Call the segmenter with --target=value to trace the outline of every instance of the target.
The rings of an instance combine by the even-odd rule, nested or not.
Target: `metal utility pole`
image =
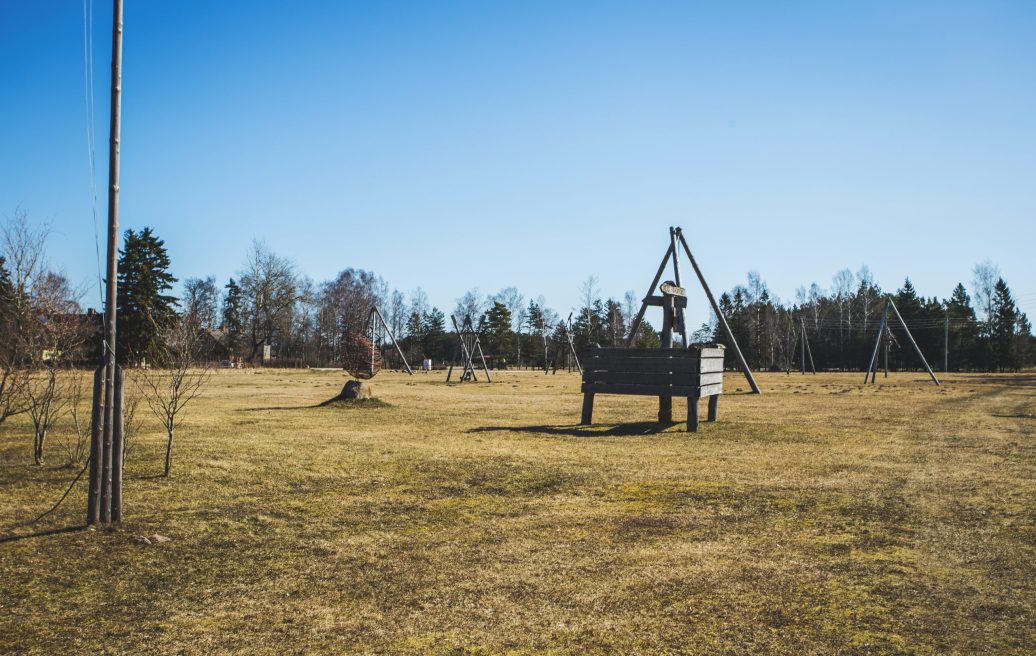
[[[100,422],[96,416],[92,422],[91,474],[87,518],[88,523],[107,523],[121,521],[122,449],[121,411],[121,403],[117,403],[121,390],[116,389],[117,376],[116,371],[116,320],[117,272],[119,224],[118,217],[120,158],[123,7],[122,0],[113,0],[112,63],[109,153],[109,172],[106,281],[103,353],[103,401]],[[98,409],[97,398],[93,408]]]

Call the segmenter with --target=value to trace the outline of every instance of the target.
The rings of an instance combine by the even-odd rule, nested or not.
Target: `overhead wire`
[[[83,43],[84,75],[84,100],[88,157],[92,206],[92,213],[95,237],[95,249],[97,269],[97,278],[100,301],[103,305],[104,301],[100,241],[100,231],[98,217],[98,199],[95,149],[96,139],[96,128],[93,65],[93,0],[83,0]]]

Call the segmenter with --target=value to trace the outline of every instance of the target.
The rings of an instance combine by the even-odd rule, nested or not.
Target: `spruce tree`
[[[427,356],[441,360],[445,360],[447,351],[445,344],[446,328],[444,312],[433,306],[422,318],[421,327],[421,341],[424,352]]]
[[[1017,308],[1006,282],[1000,277],[995,284],[992,302],[993,311],[990,329],[991,347],[994,366],[1000,371],[1016,370],[1019,366],[1016,352],[1015,335],[1018,317]]]
[[[972,306],[971,299],[963,285],[959,282],[945,304],[946,317],[950,322],[950,336],[949,357],[951,369],[960,370],[973,368],[978,362],[978,345],[979,333],[975,311]]]
[[[514,352],[514,334],[511,328],[512,323],[510,310],[502,303],[494,301],[492,307],[486,312],[484,330],[486,346],[492,354],[505,357]]]
[[[222,315],[222,326],[226,333],[228,350],[231,355],[236,355],[241,347],[244,327],[242,308],[242,290],[232,277],[225,287],[225,292]]]
[[[117,303],[117,353],[121,362],[137,363],[145,359],[159,358],[164,350],[164,332],[176,314],[177,299],[167,293],[177,279],[169,273],[170,260],[162,240],[157,237],[149,227],[140,231],[126,230],[124,248],[120,252]]]

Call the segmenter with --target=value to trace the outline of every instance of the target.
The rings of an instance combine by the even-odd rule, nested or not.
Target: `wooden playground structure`
[[[595,348],[584,363],[582,391],[584,397],[581,424],[591,424],[595,394],[657,395],[659,400],[658,421],[664,424],[672,423],[672,400],[674,396],[688,398],[688,431],[696,431],[698,426],[698,399],[709,397],[709,421],[716,421],[719,396],[722,392],[725,346],[690,344],[686,322],[687,295],[681,280],[679,256],[680,245],[690,261],[742,370],[754,393],[761,392],[731,331],[700,270],[679,227],[670,227],[669,245],[627,337],[627,348]],[[629,348],[636,336],[648,307],[662,307],[661,349]],[[671,260],[675,279],[659,284]],[[681,346],[674,346],[674,334],[680,335]]]

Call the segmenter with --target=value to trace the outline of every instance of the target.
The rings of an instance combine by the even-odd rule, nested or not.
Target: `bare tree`
[[[394,290],[390,296],[388,308],[388,320],[394,334],[398,336],[403,335],[408,315],[408,310],[404,294],[398,290]]]
[[[597,276],[589,276],[580,287],[580,301],[582,305],[579,311],[583,314],[587,326],[593,325],[593,317],[594,307],[600,300],[600,289]]]
[[[509,310],[512,321],[512,331],[521,332],[525,312],[524,297],[516,287],[508,287],[501,290],[493,299],[503,304]]]
[[[457,301],[454,313],[460,323],[464,317],[470,316],[473,322],[478,322],[480,318],[487,306],[487,298],[482,295],[477,287],[468,291],[461,297]]]
[[[984,314],[983,318],[988,327],[993,317],[993,302],[996,284],[1001,275],[1000,269],[988,259],[974,266],[973,273],[973,284],[975,307]]]
[[[185,410],[189,403],[200,395],[211,374],[208,362],[200,358],[198,352],[200,344],[200,327],[188,317],[178,317],[170,331],[159,367],[142,370],[135,379],[151,411],[159,420],[166,432],[167,441],[163,475],[168,477],[171,469],[171,456],[176,430],[182,420]]]
[[[139,432],[144,419],[138,412],[143,397],[141,385],[135,382],[136,375],[127,370],[124,375],[123,426],[122,453],[123,461],[125,461],[131,437],[135,438]]]
[[[7,217],[0,228],[0,315],[0,424],[10,417],[27,411],[26,387],[30,378],[31,368],[26,352],[38,319],[33,307],[33,287],[45,268],[45,248],[49,230],[47,226],[32,226],[25,211],[17,210],[13,216]]]
[[[220,301],[220,292],[213,275],[205,278],[189,278],[184,281],[184,290],[181,302],[185,314],[194,318],[200,327],[207,329],[218,328],[219,318],[218,310]]]
[[[92,386],[87,384],[87,380],[93,380],[86,369],[80,368],[71,368],[66,375],[66,390],[69,414],[71,418],[73,431],[67,435],[65,444],[70,464],[76,464],[85,459],[90,437],[90,401],[92,397]],[[85,413],[82,405],[85,398],[88,403]],[[86,390],[91,390],[89,395]]]
[[[274,341],[289,331],[293,311],[299,296],[298,292],[299,282],[295,266],[291,261],[275,254],[262,242],[254,241],[249,252],[245,268],[241,273],[240,282],[243,297],[246,331],[250,339],[250,350],[248,360],[254,362],[264,344],[273,345]]]

